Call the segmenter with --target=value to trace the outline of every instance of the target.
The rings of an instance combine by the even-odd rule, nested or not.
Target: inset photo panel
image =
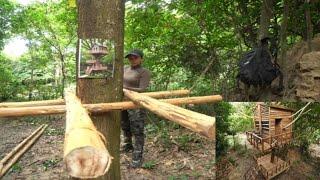
[[[217,145],[216,149],[217,159],[217,179],[229,179],[233,180],[244,179],[277,179],[281,180],[290,179],[320,179],[320,103],[286,102],[230,102],[228,114],[226,118],[217,122]]]

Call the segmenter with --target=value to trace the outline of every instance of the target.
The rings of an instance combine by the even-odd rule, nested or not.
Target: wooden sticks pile
[[[10,152],[0,161],[0,178],[4,176],[6,173],[11,167],[27,150],[31,148],[31,147],[42,134],[46,128],[48,126],[46,125],[42,125],[34,131],[31,135],[26,138],[19,144]]]

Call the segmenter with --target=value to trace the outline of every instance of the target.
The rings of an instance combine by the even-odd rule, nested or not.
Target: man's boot
[[[144,141],[144,135],[139,135],[141,136],[136,136],[135,139],[135,144],[132,156],[132,161],[131,166],[134,168],[140,168],[142,166],[143,162],[143,157]]]
[[[123,152],[129,152],[133,151],[132,138],[130,137],[125,137],[124,142],[124,144],[121,149],[122,149]]]

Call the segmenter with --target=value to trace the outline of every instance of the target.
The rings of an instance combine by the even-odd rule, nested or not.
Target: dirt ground
[[[246,140],[246,136],[243,134],[238,135],[239,143],[238,147],[234,150],[230,150],[227,155],[222,158],[217,164],[217,179],[224,179],[235,180],[244,179],[244,175],[247,170],[251,167],[251,165],[255,164],[254,155],[260,153],[252,147]],[[316,180],[320,179],[319,162],[314,161],[314,159],[304,160],[303,159],[297,148],[293,148],[288,151],[288,156],[291,162],[290,168],[285,172],[275,177],[274,179],[279,180]],[[257,179],[264,179],[261,173]]]
[[[164,140],[163,136],[147,133],[144,158],[144,168],[134,169],[129,168],[131,157],[130,153],[120,155],[121,169],[121,173],[122,179],[138,180],[143,179],[215,179],[215,156],[214,143],[191,133],[183,128],[169,130]],[[1,159],[20,142],[42,124],[45,123],[49,125],[39,141],[26,153],[22,157],[9,171],[3,179],[67,179],[68,177],[64,170],[62,161],[65,120],[63,116],[46,116],[39,117],[0,119],[0,157]],[[180,138],[183,137],[188,137],[187,140],[177,141],[176,137]]]

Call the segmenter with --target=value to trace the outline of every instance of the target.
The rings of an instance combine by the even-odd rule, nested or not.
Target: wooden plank
[[[174,105],[159,101],[155,99],[138,93],[130,90],[124,89],[124,93],[126,97],[130,98],[133,102],[151,111],[156,114],[181,125],[210,139],[213,140],[215,139],[215,118],[202,114],[185,109]]]
[[[65,113],[65,105],[57,105],[53,106],[44,106],[30,107],[8,108],[0,108],[0,117],[17,117],[35,115],[39,115],[60,114]],[[133,102],[128,101],[126,102],[105,103],[93,104],[84,104],[83,106],[91,113],[99,113],[108,112],[114,110],[118,110],[131,109],[140,108],[140,106],[133,103]],[[212,103],[217,102],[222,100],[222,97],[219,95],[211,95],[213,96],[190,97],[180,98],[166,99],[162,99],[161,101],[172,104],[176,105],[189,104],[195,104]]]

